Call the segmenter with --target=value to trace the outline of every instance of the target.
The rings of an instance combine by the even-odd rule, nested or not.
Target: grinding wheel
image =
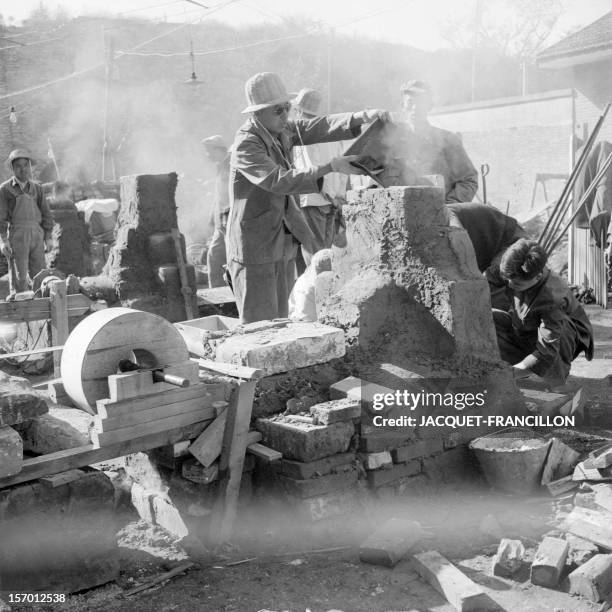
[[[110,308],[93,313],[76,326],[64,345],[61,361],[61,375],[65,391],[78,407],[92,414],[96,414],[96,400],[109,397],[107,376],[118,373],[118,364],[123,359],[145,363],[150,367],[189,361],[189,354],[185,342],[176,328],[167,320],[157,315],[142,311],[125,308]]]

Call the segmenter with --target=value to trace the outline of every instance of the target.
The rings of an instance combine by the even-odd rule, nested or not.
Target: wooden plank
[[[545,485],[568,475],[572,474],[575,467],[580,457],[580,453],[577,452],[557,438],[553,438],[542,475],[541,484]]]
[[[448,602],[460,612],[470,612],[478,610],[489,609],[492,602],[482,589],[446,559],[435,550],[413,555],[414,565],[417,573],[446,598]]]
[[[199,363],[200,368],[216,372],[217,373],[245,380],[252,380],[262,378],[264,374],[263,370],[241,365],[223,363],[205,359],[193,359]]]
[[[92,430],[98,434],[133,427],[140,425],[145,426],[152,422],[200,410],[203,416],[202,420],[214,419],[217,409],[204,399],[197,397],[155,407],[149,410],[144,410],[111,418],[102,418],[98,416],[94,416]]]
[[[131,427],[100,433],[93,431],[91,433],[92,443],[96,446],[102,446],[111,445],[119,442],[169,430],[179,427],[196,423],[201,421],[212,422],[207,417],[209,411],[200,409],[195,411],[166,418],[159,419],[147,424],[140,424]]]
[[[270,463],[282,459],[282,453],[276,450],[270,448],[259,443],[255,443],[247,446],[247,452],[262,460],[267,463]]]
[[[174,387],[158,394],[124,400],[119,402],[114,402],[108,398],[97,401],[96,406],[98,414],[101,418],[114,418],[157,407],[170,404],[176,401],[182,401],[199,397],[211,404],[225,400],[227,386],[222,383],[198,383],[186,388]]]
[[[211,424],[191,445],[188,450],[204,467],[209,467],[221,454],[227,418],[227,408],[217,416]]]
[[[55,488],[76,480],[78,480],[86,473],[80,469],[72,469],[64,472],[43,477],[39,480],[44,484],[52,488]]]
[[[126,373],[108,376],[108,380],[109,392],[111,401],[116,402],[124,400],[158,393],[171,390],[177,390],[176,386],[163,382],[153,382],[153,377],[152,370],[140,370]],[[191,361],[180,362],[162,366],[165,373],[188,378],[191,384],[195,384],[199,382],[199,370],[197,365]]]
[[[37,298],[37,299],[14,302],[0,302],[0,320],[14,322],[18,322],[51,319],[51,302],[50,298]],[[90,311],[91,307],[96,303],[81,293],[67,295],[67,302],[68,316],[73,317],[80,316]]]
[[[552,588],[557,586],[568,555],[569,546],[567,541],[552,537],[545,537],[539,545],[532,564],[530,577],[532,584]]]
[[[263,435],[258,431],[249,431],[247,435],[247,447],[251,445],[259,442],[263,439]]]
[[[158,433],[120,442],[116,444],[97,448],[92,444],[56,452],[29,459],[24,460],[22,470],[14,476],[0,479],[0,488],[11,486],[75,468],[79,468],[126,455],[176,443],[186,439],[193,438],[200,434],[207,425],[207,421],[191,425],[180,427]]]
[[[51,331],[52,343],[53,346],[60,346],[65,343],[69,335],[68,306],[65,281],[52,281],[49,286],[50,296]],[[54,369],[54,376],[60,376],[61,353],[55,351],[53,355]]]
[[[239,492],[249,435],[249,431],[256,381],[241,381],[232,395],[232,402],[226,411],[228,415],[225,430],[225,435],[219,465],[220,494],[215,507],[211,524],[210,536],[215,543],[227,541],[231,534],[236,517]]]

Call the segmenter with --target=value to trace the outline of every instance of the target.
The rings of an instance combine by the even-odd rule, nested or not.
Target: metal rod
[[[563,217],[567,212],[566,200],[572,189],[580,171],[585,164],[594,142],[597,137],[612,103],[608,103],[598,120],[582,151],[577,163],[573,168],[552,213],[540,235],[538,242],[546,249],[545,238],[549,228],[551,228],[550,235],[553,235],[562,221]],[[552,230],[553,219],[555,219],[554,223],[557,227]],[[562,214],[558,214],[562,207],[565,209]]]
[[[548,255],[552,253],[579,213],[586,203],[593,190],[597,187],[612,162],[612,153],[610,153],[604,162],[600,170],[590,184],[563,230],[555,240],[550,247],[545,249]]]
[[[54,352],[63,350],[64,346],[55,346],[51,347],[44,347],[37,349],[22,351],[12,353],[0,354],[0,360],[5,359],[16,357],[26,356],[36,354]]]

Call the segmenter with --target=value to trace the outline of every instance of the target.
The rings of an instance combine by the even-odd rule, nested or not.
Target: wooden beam
[[[37,298],[37,299],[12,302],[0,302],[0,320],[16,322],[51,319],[51,302],[50,298]],[[67,302],[68,316],[73,317],[80,316],[90,311],[91,307],[97,302],[90,300],[87,296],[80,294],[71,294],[66,296]]]
[[[249,431],[256,381],[241,381],[234,391],[230,405],[227,409],[227,419],[223,447],[219,463],[220,494],[216,504],[211,524],[210,539],[217,544],[228,540],[232,531],[237,512],[237,505],[246,449],[249,443]]]
[[[235,364],[221,363],[206,359],[195,359],[201,368],[225,375],[245,380],[255,380],[263,377],[264,373],[263,370]]]
[[[0,480],[0,488],[14,485],[72,469],[86,466],[134,453],[173,444],[187,439],[191,439],[198,436],[207,425],[206,421],[181,427],[134,439],[126,440],[112,445],[96,448],[92,444],[56,452],[29,459],[24,460],[22,469],[18,474]]]
[[[247,445],[247,452],[262,460],[267,463],[271,463],[282,459],[282,453],[278,451],[263,445],[259,443],[256,443]]]
[[[52,281],[49,286],[50,296],[51,334],[53,346],[59,346],[64,345],[68,337],[69,333],[68,306],[65,281]],[[53,353],[54,372],[54,376],[58,377],[61,376],[60,366],[61,362],[61,355],[58,351]]]
[[[191,445],[188,450],[204,467],[209,467],[220,455],[222,451],[223,443],[228,411],[225,409],[216,417],[209,427],[205,429],[202,433]]]

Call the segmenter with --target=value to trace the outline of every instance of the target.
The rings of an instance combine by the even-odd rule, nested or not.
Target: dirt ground
[[[571,496],[553,500],[545,491],[522,499],[493,492],[484,482],[461,483],[441,488],[432,485],[391,500],[365,498],[359,512],[309,525],[298,521],[289,508],[270,496],[258,496],[239,516],[233,542],[216,551],[180,547],[163,529],[140,522],[134,511],[124,505],[120,518],[124,526],[119,533],[121,572],[119,581],[69,597],[64,605],[13,606],[12,610],[161,612],[202,610],[208,612],[330,612],[453,611],[453,606],[417,575],[407,559],[392,569],[360,562],[358,544],[389,517],[399,517],[418,521],[426,533],[414,552],[436,549],[485,590],[492,600],[491,609],[512,612],[583,612],[608,609],[568,594],[566,577],[556,590],[533,586],[529,580],[529,563],[543,534],[562,535],[555,528],[560,517],[571,509]],[[590,421],[582,430],[588,434],[580,438],[581,449],[587,451],[603,437],[612,439],[611,401],[608,374],[612,374],[612,312],[591,309],[598,345],[595,361],[576,360],[567,389],[584,388]],[[521,540],[528,552],[525,564],[513,580],[490,576],[491,559],[502,536]],[[128,591],[187,561],[194,564],[183,573],[136,594],[125,596]]]

